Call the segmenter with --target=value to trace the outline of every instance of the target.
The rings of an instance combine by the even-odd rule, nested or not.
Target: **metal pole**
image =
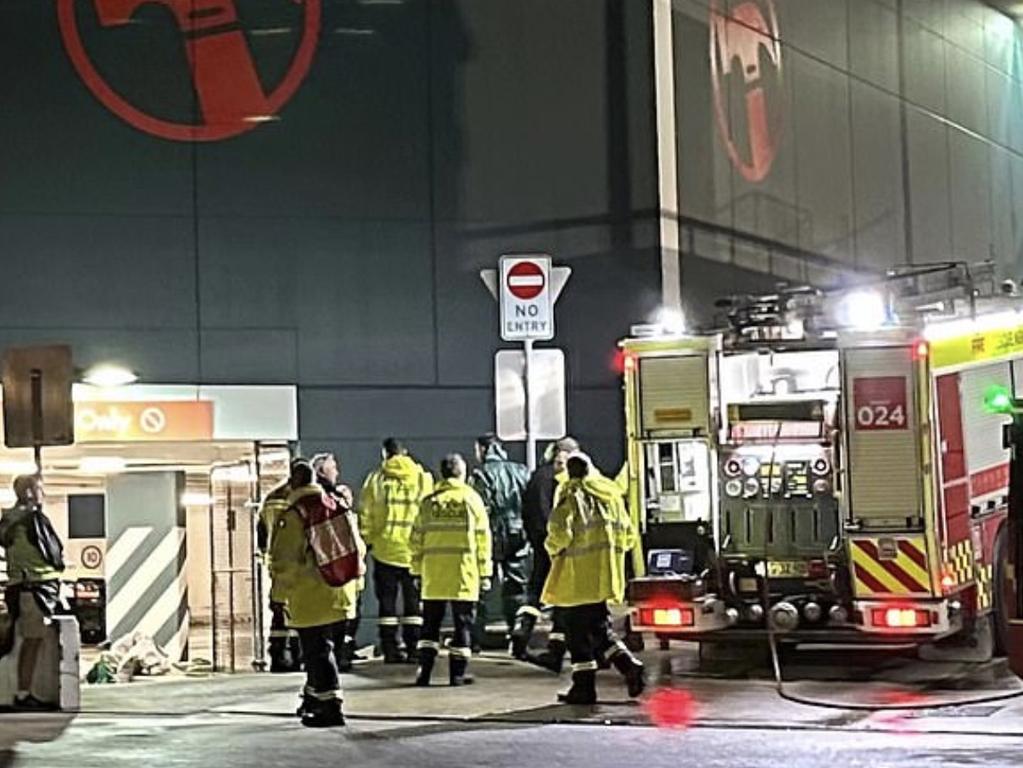
[[[210,500],[208,510],[209,532],[209,562],[211,582],[211,660],[214,671],[219,671],[217,645],[218,641],[217,632],[217,623],[218,619],[217,610],[217,576],[216,561],[217,549],[215,543],[216,532],[215,525],[215,502],[214,495],[215,491],[213,473],[211,468],[208,481],[208,489]]]
[[[526,463],[528,470],[532,473],[536,468],[536,441],[533,429],[532,419],[531,374],[531,366],[534,341],[528,338],[524,342],[524,383],[525,409],[526,455]]]
[[[265,628],[263,608],[264,603],[263,594],[264,587],[263,583],[262,558],[257,547],[253,546],[251,559],[253,588],[252,593],[252,603],[254,630],[253,645],[253,667],[262,672],[266,667],[265,644]],[[262,495],[261,450],[261,443],[257,440],[254,444],[255,476],[255,486],[251,501],[256,505],[250,508],[257,510],[249,520],[250,533],[251,541],[255,543],[259,512],[259,504]]]
[[[33,439],[33,454],[36,467],[36,473],[40,478],[42,475],[42,462],[41,451],[43,440],[42,370],[35,368],[31,370],[31,411]]]

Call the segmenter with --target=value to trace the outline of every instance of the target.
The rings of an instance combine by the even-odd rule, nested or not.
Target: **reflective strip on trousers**
[[[420,616],[412,616],[408,617],[401,617],[400,622],[401,626],[422,626],[424,622],[423,618]]]
[[[522,605],[517,611],[516,616],[531,616],[539,619],[542,615],[541,611],[537,608],[527,605]]]
[[[467,659],[471,659],[472,655],[472,651],[471,648],[449,646],[449,655],[455,657]]]
[[[627,646],[623,642],[619,640],[610,648],[606,658],[611,659],[622,653],[629,653]]]
[[[340,689],[334,689],[330,691],[315,691],[307,686],[303,690],[303,695],[321,702],[340,701],[341,699],[341,693]]]
[[[557,632],[551,632],[548,637],[549,642],[559,642],[564,643],[567,639],[565,633]]]
[[[579,672],[596,671],[598,670],[598,665],[596,661],[588,661],[590,662],[575,663],[571,664],[571,671],[575,673]]]
[[[417,648],[420,650],[431,650],[438,651],[441,649],[441,645],[438,641],[426,640],[420,639],[417,644]]]
[[[377,619],[378,626],[384,627],[388,627],[392,626],[395,627],[399,626],[399,618],[396,616],[388,616],[386,617],[381,617]]]

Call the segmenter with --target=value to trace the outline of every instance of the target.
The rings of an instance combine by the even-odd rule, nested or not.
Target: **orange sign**
[[[209,440],[213,438],[213,407],[210,401],[129,402],[80,402],[75,404],[75,436],[78,443],[96,442],[186,441]]]

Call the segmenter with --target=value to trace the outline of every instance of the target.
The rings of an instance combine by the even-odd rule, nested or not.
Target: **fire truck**
[[[1010,624],[1007,520],[1010,455],[1002,430],[1012,417],[985,404],[992,394],[1023,391],[1023,304],[1013,284],[997,282],[993,265],[946,264],[895,268],[874,285],[826,293],[806,288],[726,300],[727,322],[715,332],[665,334],[655,326],[641,326],[623,343],[629,507],[642,536],[628,592],[631,631],[710,642],[749,639],[770,631],[790,642],[928,642],[986,634],[997,651],[1006,648]]]

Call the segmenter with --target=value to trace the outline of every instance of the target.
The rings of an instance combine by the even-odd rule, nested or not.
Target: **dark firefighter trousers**
[[[412,653],[416,650],[423,623],[420,604],[420,594],[414,578],[409,569],[374,560],[373,580],[379,606],[378,621],[381,644],[386,651],[397,647],[398,630],[401,629],[402,638],[408,651]],[[399,618],[397,607],[400,590],[402,605],[402,613]]]

